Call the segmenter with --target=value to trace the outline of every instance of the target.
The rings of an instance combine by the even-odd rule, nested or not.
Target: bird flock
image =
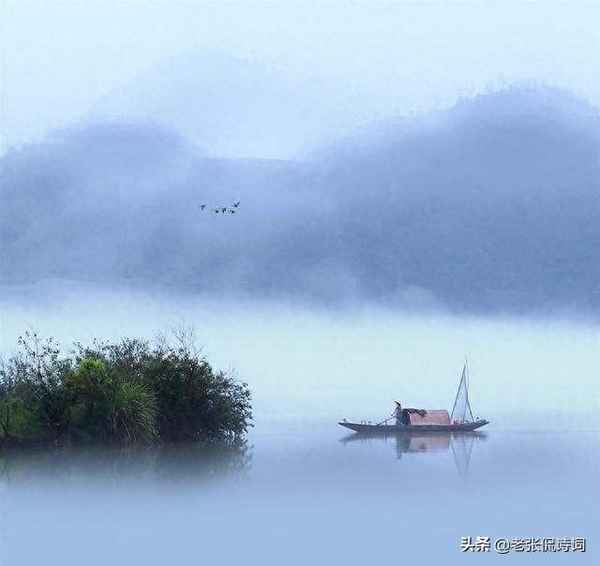
[[[219,206],[212,208],[212,212],[215,214],[235,214],[238,210],[241,201],[235,201],[232,205],[228,206]],[[201,204],[200,207],[201,211],[207,210],[211,210],[211,209],[207,209],[208,205],[206,204]]]

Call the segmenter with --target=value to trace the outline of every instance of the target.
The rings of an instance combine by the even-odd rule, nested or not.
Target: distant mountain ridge
[[[9,153],[0,162],[2,209],[0,219],[3,280],[15,281],[55,277],[147,281],[211,294],[293,300],[332,305],[369,301],[395,308],[445,308],[462,313],[524,313],[566,310],[596,316],[600,310],[600,117],[595,108],[565,92],[543,87],[512,88],[466,100],[447,111],[363,130],[304,162],[210,158],[181,135],[149,123],[100,123],[65,132],[45,143]],[[198,208],[200,204],[228,203],[241,200],[239,213],[226,218]]]

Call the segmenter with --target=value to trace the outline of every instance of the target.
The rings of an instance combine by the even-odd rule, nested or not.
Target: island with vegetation
[[[18,350],[2,362],[0,369],[0,446],[59,445],[82,443],[111,444],[141,444],[186,441],[242,441],[252,420],[251,397],[248,385],[239,381],[230,373],[215,370],[199,350],[195,348],[185,332],[176,333],[172,339],[160,338],[152,342],[135,338],[127,338],[116,341],[93,341],[89,344],[76,343],[70,352],[64,353],[53,338],[42,339],[36,332],[29,332],[18,338]]]

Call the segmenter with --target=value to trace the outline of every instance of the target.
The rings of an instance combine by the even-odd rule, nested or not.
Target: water
[[[600,436],[598,432],[538,432],[490,430],[486,433],[448,438],[443,435],[358,439],[331,422],[271,423],[255,428],[246,447],[224,450],[194,446],[165,447],[129,451],[107,450],[47,451],[4,455],[2,462],[2,565],[94,565],[199,563],[234,564],[372,564],[411,559],[427,564],[439,559],[448,564],[460,564],[469,559],[458,549],[462,536],[519,537],[587,537],[587,553],[553,554],[552,560],[582,564],[595,564],[599,526],[597,470]],[[508,560],[528,563],[549,559],[544,553],[513,553]],[[485,559],[507,560],[492,550]]]
[[[366,308],[345,312],[317,312],[291,305],[207,303],[196,297],[116,290],[61,283],[55,285],[3,288],[0,293],[1,324],[0,351],[11,352],[19,335],[30,326],[67,344],[76,339],[151,336],[181,322],[193,324],[210,362],[220,368],[232,367],[252,388],[256,422],[244,449],[224,450],[194,446],[153,448],[126,452],[113,450],[49,451],[0,455],[0,565],[118,566],[179,564],[310,565],[363,565],[403,562],[463,564],[474,558],[459,551],[461,537],[588,537],[587,553],[482,554],[477,560],[539,563],[545,559],[560,563],[597,564],[599,526],[597,469],[600,462],[600,391],[597,384],[600,335],[596,326],[579,321],[458,318],[435,313],[401,314]],[[394,398],[409,406],[450,409],[465,354],[469,354],[473,412],[492,421],[480,436],[352,440],[336,422],[343,418],[381,420],[392,411]]]

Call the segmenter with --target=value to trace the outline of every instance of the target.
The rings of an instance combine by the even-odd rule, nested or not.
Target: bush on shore
[[[128,338],[113,342],[94,341],[87,346],[77,342],[72,352],[64,355],[53,338],[42,339],[35,333],[27,333],[18,340],[18,351],[0,365],[0,443],[55,443],[92,442],[128,444],[167,441],[206,440],[239,440],[244,436],[252,420],[250,391],[247,384],[224,372],[214,370],[208,362],[193,346],[189,333],[177,332],[173,342],[162,338],[152,343],[144,340]]]

